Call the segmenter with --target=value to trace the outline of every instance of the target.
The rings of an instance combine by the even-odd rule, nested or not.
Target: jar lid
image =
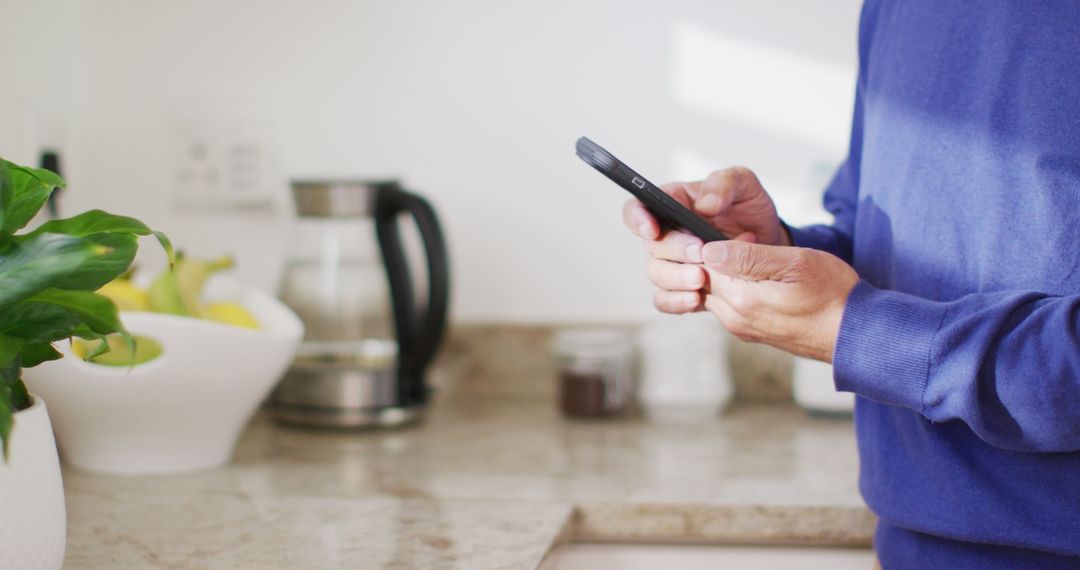
[[[624,356],[633,351],[633,338],[628,330],[613,328],[573,328],[557,330],[551,342],[551,348],[553,353],[560,356],[571,356],[587,358],[607,358]]]

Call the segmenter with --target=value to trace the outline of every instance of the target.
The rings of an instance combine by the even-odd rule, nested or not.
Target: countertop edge
[[[644,504],[610,503],[585,503],[576,506],[565,527],[556,538],[553,548],[564,542],[606,542],[783,545],[871,547],[877,518],[864,507],[806,506],[709,505],[652,503]]]

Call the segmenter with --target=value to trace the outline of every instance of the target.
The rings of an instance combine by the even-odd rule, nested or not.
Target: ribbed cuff
[[[831,252],[835,249],[835,237],[831,232],[825,231],[814,231],[815,227],[820,229],[823,226],[811,226],[803,228],[790,226],[784,222],[781,222],[788,232],[794,246],[802,247]]]
[[[905,406],[921,413],[923,409],[923,397],[929,376],[930,354],[934,338],[945,317],[946,305],[902,293],[877,289],[861,280],[852,291],[847,299],[833,358],[834,378],[837,391],[851,392],[885,404]]]

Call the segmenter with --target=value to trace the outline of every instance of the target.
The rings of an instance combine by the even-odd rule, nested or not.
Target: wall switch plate
[[[238,118],[214,120],[177,119],[174,131],[176,136],[173,153],[175,164],[173,183],[173,203],[180,210],[213,210],[272,211],[276,209],[275,195],[278,184],[273,158],[273,145],[270,130],[264,121]]]

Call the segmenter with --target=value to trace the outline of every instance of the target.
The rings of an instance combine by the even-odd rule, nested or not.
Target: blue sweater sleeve
[[[1080,335],[1080,296],[1056,297],[1030,292],[972,294],[950,302],[936,302],[893,291],[879,290],[861,281],[848,298],[834,355],[834,375],[838,391],[850,391],[879,402],[911,408],[934,422],[962,420],[985,442],[1004,449],[1033,452],[1066,452],[1080,450]]]

